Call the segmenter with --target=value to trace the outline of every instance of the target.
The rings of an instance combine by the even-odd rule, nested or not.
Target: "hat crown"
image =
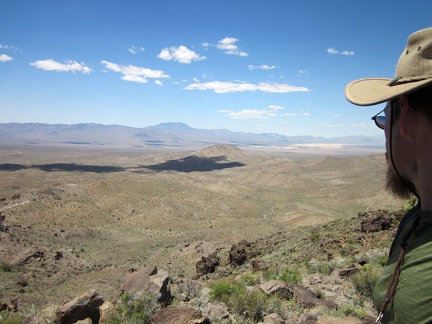
[[[432,77],[432,28],[428,28],[416,32],[410,35],[407,41],[407,44],[399,59],[396,70],[395,77],[400,77],[397,83],[403,83]]]
[[[415,32],[409,36],[404,50],[400,56],[396,70],[394,79],[384,78],[368,78],[355,80],[348,84],[345,89],[345,95],[348,100],[356,105],[367,106],[382,103],[413,92],[428,86],[432,86],[432,28],[427,28],[422,30]]]

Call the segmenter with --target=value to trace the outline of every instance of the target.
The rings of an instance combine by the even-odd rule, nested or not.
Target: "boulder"
[[[209,304],[205,314],[206,317],[211,318],[217,323],[221,322],[224,320],[228,319],[230,316],[227,306],[224,304]]]
[[[115,305],[112,303],[108,301],[105,301],[99,308],[100,317],[99,322],[102,323],[106,323],[110,317],[111,315],[115,310]]]
[[[285,324],[285,322],[279,315],[275,313],[271,313],[263,318],[263,321],[259,324]]]
[[[296,283],[292,283],[288,285],[288,289],[290,290],[294,297],[294,300],[305,308],[311,308],[316,306],[321,302],[318,298],[318,294],[308,289],[302,285]]]
[[[134,294],[135,293],[147,294],[151,294],[157,298],[158,302],[165,306],[169,305],[171,301],[172,297],[171,292],[171,280],[169,276],[167,271],[158,269],[155,267],[150,269],[146,268],[129,273],[123,284],[121,291],[124,293]]]
[[[183,307],[170,305],[170,306],[160,310],[153,315],[151,319],[151,323],[178,324],[178,323],[187,324],[210,324],[210,320],[200,312],[190,307]]]
[[[216,267],[220,265],[220,260],[216,252],[211,253],[208,257],[206,257],[202,256],[201,260],[196,263],[196,272],[199,274],[204,274],[211,273],[215,272],[216,268]]]
[[[55,319],[54,323],[63,324],[74,323],[80,320],[84,320],[89,317],[93,323],[98,323],[100,318],[99,310],[99,306],[103,305],[103,299],[99,297],[97,292],[93,289],[92,289],[75,298],[62,306],[57,310]]]
[[[93,321],[89,318],[85,318],[87,319],[77,321],[77,322],[74,323],[76,324],[93,324]]]
[[[260,285],[260,289],[263,291],[269,296],[276,294],[282,298],[289,300],[293,299],[293,294],[288,285],[285,281],[279,280],[271,280],[269,281],[264,283]]]
[[[290,300],[294,299],[296,303],[300,304],[304,308],[312,308],[318,305],[323,305],[330,308],[337,308],[336,304],[329,301],[324,301],[319,299],[317,294],[300,284],[294,283],[287,284],[285,281],[279,280],[271,280],[260,285],[260,289],[266,293],[269,296],[276,294],[280,297],[285,299]]]
[[[229,258],[230,264],[234,266],[238,266],[242,265],[248,260],[260,254],[259,250],[255,248],[255,245],[245,240],[241,240],[237,245],[233,245],[230,250],[229,253]]]

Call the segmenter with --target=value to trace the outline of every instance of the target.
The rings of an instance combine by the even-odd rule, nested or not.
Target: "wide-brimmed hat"
[[[356,105],[365,106],[373,105],[388,101],[402,95],[415,91],[432,83],[432,27],[415,32],[409,36],[406,47],[399,58],[394,78],[367,78],[353,81],[346,86],[345,93],[347,100]]]

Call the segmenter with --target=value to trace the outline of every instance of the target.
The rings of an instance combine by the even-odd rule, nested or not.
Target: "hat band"
[[[390,81],[387,85],[390,86],[392,86],[406,83],[424,80],[432,78],[432,75],[425,75],[427,76],[422,76],[404,77],[399,77],[401,76],[396,77]]]

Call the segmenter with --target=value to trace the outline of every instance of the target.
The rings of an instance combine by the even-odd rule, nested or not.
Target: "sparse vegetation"
[[[353,316],[363,319],[365,318],[367,313],[365,309],[361,306],[355,305],[349,303],[345,303],[340,306],[338,310],[332,312],[334,315],[338,317]]]
[[[327,261],[322,261],[313,260],[306,262],[306,266],[310,274],[311,273],[316,273],[314,272],[320,273],[326,275],[331,275],[331,274],[338,266],[337,262],[335,260]]]
[[[73,297],[82,292],[82,287],[93,287],[106,299],[118,292],[121,281],[130,269],[150,265],[167,266],[175,283],[176,304],[192,304],[196,309],[210,301],[224,302],[240,324],[262,320],[264,314],[275,312],[285,319],[294,318],[292,314],[307,317],[307,311],[294,302],[267,296],[256,288],[263,280],[278,279],[290,283],[309,282],[310,277],[316,277],[313,288],[321,298],[331,301],[334,296],[326,297],[327,290],[322,287],[336,269],[356,263],[360,245],[363,249],[387,247],[392,234],[362,233],[357,213],[368,209],[387,208],[393,210],[402,206],[401,202],[383,192],[380,180],[384,175],[384,156],[304,160],[291,160],[278,157],[250,154],[239,150],[229,161],[240,162],[245,166],[204,172],[163,169],[167,161],[184,162],[192,153],[143,154],[142,148],[131,152],[93,151],[65,150],[60,160],[72,169],[44,172],[41,166],[55,165],[59,160],[58,149],[27,146],[23,155],[1,155],[6,170],[0,169],[2,184],[0,197],[12,197],[17,194],[16,206],[4,210],[5,224],[11,226],[11,233],[1,233],[4,252],[0,257],[0,272],[4,281],[0,297],[6,301],[20,289],[16,284],[24,274],[30,286],[22,290],[21,296],[37,303],[43,311],[45,304],[56,303],[65,296]],[[110,323],[144,323],[158,307],[152,297],[124,295]],[[252,269],[251,260],[240,266],[229,266],[228,247],[244,239],[258,244],[263,253],[256,257],[262,263],[262,268]],[[340,295],[348,294],[351,300],[369,300],[374,278],[367,266],[358,277],[336,292]],[[210,272],[205,282],[218,281],[208,287],[194,280],[196,259],[216,250],[222,260],[214,275]],[[344,307],[339,316],[353,315],[360,317],[367,307],[353,302]],[[378,270],[386,261],[386,252],[368,256],[367,264]],[[19,171],[6,169],[7,165],[24,165]],[[194,154],[212,156],[209,150]],[[96,172],[107,165],[114,166],[103,172]],[[12,267],[8,265],[12,255],[16,257]],[[158,171],[147,169],[148,165],[159,167]],[[63,251],[62,257],[55,258],[57,251]],[[196,158],[201,164],[209,160]],[[82,165],[95,167],[81,169]],[[1,315],[12,317],[19,314]]]
[[[160,307],[155,297],[151,295],[140,296],[140,295],[124,293],[120,298],[120,301],[117,305],[116,311],[110,317],[107,322],[109,324],[145,324],[150,323],[150,318]]]
[[[292,270],[288,268],[284,267],[286,268],[280,268],[272,269],[264,271],[263,276],[266,279],[270,280],[270,279],[286,281],[284,282],[288,283],[300,283],[302,282],[301,273],[297,270]]]
[[[1,263],[0,265],[0,269],[4,272],[12,272],[12,268],[9,264],[5,263]]]
[[[373,290],[381,272],[383,268],[370,265],[364,265],[359,273],[355,274],[352,278],[353,284],[358,293],[362,295],[370,298],[373,294]]]
[[[37,316],[37,310],[36,305],[32,304],[23,308],[18,312],[10,311],[4,311],[0,312],[0,323],[5,324],[19,324],[23,323],[28,319]]]
[[[264,316],[273,313],[279,314],[282,317],[286,318],[289,310],[292,304],[291,302],[280,298],[276,295],[269,298],[263,291],[257,289],[249,290],[241,283],[236,283],[224,281],[220,281],[211,285],[210,297],[210,301],[214,301],[216,300],[224,303],[231,311],[234,316],[242,323],[256,323],[262,321]]]

